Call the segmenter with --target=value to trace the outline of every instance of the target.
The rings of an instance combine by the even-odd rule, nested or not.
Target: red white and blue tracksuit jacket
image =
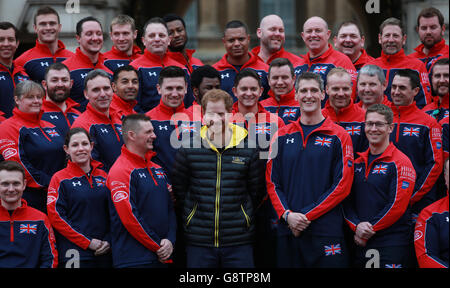
[[[448,190],[447,192],[447,196],[433,203],[422,210],[417,220],[415,228],[414,240],[416,255],[418,262],[420,268],[449,268],[449,201]]]
[[[52,64],[57,62],[61,62],[75,54],[67,49],[62,41],[58,40],[58,48],[53,55],[47,45],[40,43],[36,38],[36,46],[28,50],[23,53],[16,59],[16,63],[24,68],[30,79],[39,83],[45,78],[45,74],[46,68]]]
[[[361,52],[362,53],[358,59],[353,63],[355,67],[357,72],[359,72],[360,69],[369,62],[373,60],[375,58],[371,56],[370,56],[365,49],[362,49]]]
[[[46,121],[53,124],[61,133],[64,137],[70,129],[72,125],[76,118],[78,118],[81,113],[77,108],[81,105],[69,98],[65,101],[66,105],[66,110],[62,111],[56,104],[50,101],[44,99],[42,109],[43,109],[42,120]]]
[[[25,113],[15,108],[13,117],[8,119],[0,125],[0,152],[5,160],[12,160],[21,163],[26,173],[27,187],[38,188],[48,187],[50,180],[54,173],[64,168],[65,159],[66,155],[63,149],[64,141],[64,135],[61,134],[54,125],[41,119],[42,112],[35,114]]]
[[[449,133],[450,135],[449,126],[449,117],[448,115],[442,119],[439,123],[441,125],[442,129],[442,142],[443,152],[444,158],[443,156],[444,161],[448,156],[449,158]]]
[[[142,55],[142,51],[141,50],[138,46],[134,45],[133,46],[132,52],[131,56],[129,56],[124,52],[120,51],[113,45],[110,51],[108,51],[103,54],[104,58],[105,59],[103,64],[114,73],[120,67],[128,65]]]
[[[14,95],[14,91],[16,84],[25,80],[29,80],[29,78],[25,71],[23,67],[19,66],[14,62],[11,70],[2,64],[0,62],[0,111],[4,113],[4,117],[8,118],[12,116],[12,112],[15,106]]]
[[[90,260],[94,259],[94,251],[87,248],[93,238],[110,242],[109,236],[110,226],[109,206],[110,192],[106,186],[107,173],[99,168],[103,165],[99,162],[92,159],[91,163],[92,169],[89,176],[76,164],[69,160],[66,168],[57,172],[52,178],[49,187],[47,197],[47,213],[52,226],[56,232],[57,245],[59,253],[59,259],[60,263],[67,262],[66,252],[71,249],[77,250],[80,254],[80,260]]]
[[[392,101],[391,94],[391,87],[393,79],[397,71],[403,69],[411,69],[417,71],[419,75],[420,79],[420,89],[419,93],[415,96],[415,100],[416,104],[419,108],[422,108],[431,102],[431,90],[428,73],[424,63],[417,59],[406,55],[405,54],[403,49],[396,53],[397,54],[389,55],[385,54],[382,50],[381,56],[367,63],[367,65],[371,64],[376,65],[383,69],[386,76],[386,80],[388,84],[386,89],[384,93],[388,98],[389,101]]]
[[[332,68],[341,67],[347,70],[347,72],[351,75],[352,79],[353,87],[352,99],[356,99],[356,85],[357,73],[355,67],[349,57],[342,53],[336,50],[328,43],[328,50],[321,55],[315,58],[311,59],[310,52],[303,56],[304,63],[298,68],[302,70],[295,74],[298,75],[306,71],[313,72],[320,75],[323,81],[325,88],[327,81],[327,75]],[[324,99],[321,103],[321,107],[323,108],[328,98],[326,93]]]
[[[109,172],[107,180],[107,186],[111,192],[111,197],[113,206],[110,210],[111,220],[112,251],[114,267],[120,268],[122,267],[142,265],[159,261],[156,252],[160,247],[161,239],[169,239],[174,246],[176,237],[176,218],[168,188],[168,183],[165,172],[161,167],[151,161],[154,153],[150,151],[146,155],[145,159],[131,152],[124,145],[121,154]]]
[[[277,114],[284,122],[284,123],[289,125],[290,121],[297,121],[301,113],[298,101],[295,98],[295,88],[287,94],[280,96],[280,101],[277,100],[271,89],[268,93],[269,98],[260,101],[261,105],[268,111],[271,113]]]
[[[364,152],[368,147],[368,142],[365,133],[364,129],[365,115],[365,111],[359,106],[351,102],[346,108],[340,109],[337,114],[335,110],[330,104],[328,100],[323,109],[322,108],[322,113],[324,117],[329,117],[332,121],[341,126],[346,130],[351,137],[356,160],[357,156],[357,152]]]
[[[62,62],[69,68],[70,72],[70,76],[73,81],[73,85],[71,89],[70,98],[74,100],[81,105],[80,111],[84,111],[86,107],[88,101],[84,95],[84,79],[90,71],[97,69],[101,69],[110,74],[111,80],[113,74],[103,63],[105,59],[103,54],[99,52],[98,60],[96,64],[92,63],[88,56],[82,53],[79,47],[76,50],[74,55],[70,57]]]
[[[280,219],[287,210],[304,214],[311,223],[302,233],[319,236],[343,237],[343,227],[344,221],[341,203],[350,192],[353,179],[353,152],[351,139],[347,132],[326,117],[321,126],[312,131],[305,139],[299,120],[281,128],[272,141],[266,172],[267,189],[273,206]],[[280,225],[279,234],[290,235],[291,233],[287,225]]]
[[[202,61],[199,59],[192,56],[195,52],[195,50],[191,49],[185,49],[186,57],[180,52],[175,52],[169,51],[167,52],[170,56],[173,59],[183,65],[188,71],[190,75],[196,68],[197,68],[204,65]]]
[[[268,153],[269,149],[271,140],[278,130],[286,125],[283,120],[275,114],[268,111],[258,102],[258,112],[254,117],[248,118],[239,111],[238,102],[234,102],[232,110],[232,116],[229,121],[243,128],[245,128],[248,132],[248,139],[255,143],[260,152],[260,159],[267,159],[267,155],[261,154],[264,152]]]
[[[449,115],[449,94],[448,94],[441,98],[438,96],[434,96],[433,98],[433,102],[424,107],[422,110],[434,118],[439,122],[440,121],[445,117]],[[442,98],[442,103],[441,101]]]
[[[27,205],[26,201],[22,198],[21,206],[15,209],[11,214],[0,204],[0,268],[56,268],[58,264],[58,251],[56,250],[54,233],[47,216],[43,213]]]
[[[139,90],[137,98],[138,103],[135,109],[140,113],[146,113],[158,105],[161,97],[157,90],[157,85],[160,71],[165,67],[172,66],[176,66],[182,68],[185,72],[186,82],[189,85],[187,93],[184,99],[185,107],[189,107],[195,99],[190,88],[190,79],[188,70],[184,66],[174,59],[172,58],[171,53],[167,53],[161,58],[160,56],[153,54],[146,49],[145,48],[143,55],[130,63],[138,72],[139,80]]]
[[[304,63],[303,62],[302,58],[285,50],[282,46],[281,49],[272,54],[269,58],[265,63],[269,65],[274,59],[279,58],[285,58],[289,60],[293,65],[294,69],[294,71],[298,69],[296,68],[300,66]],[[258,55],[259,55],[261,48],[261,46],[255,46],[251,51],[254,55],[258,56],[259,59],[264,62]]]
[[[137,100],[126,101],[121,98],[115,94],[114,93],[110,107],[110,114],[116,114],[117,117],[122,120],[126,116],[137,113],[134,109],[137,104]]]
[[[102,163],[105,171],[109,171],[109,170],[114,162],[120,154],[121,148],[123,144],[122,133],[122,124],[121,119],[118,118],[117,115],[110,112],[108,117],[94,108],[90,103],[87,106],[86,111],[81,114],[73,123],[72,127],[81,127],[89,132],[91,139],[94,143],[94,147],[92,151],[92,158]]]
[[[196,133],[199,133],[201,126],[201,121],[192,121],[190,113],[187,113],[183,103],[175,109],[167,106],[160,99],[160,104],[145,114],[150,117],[154,129],[154,132],[157,136],[153,144],[156,154],[153,158],[153,161],[159,165],[167,172],[169,180],[170,182],[171,173],[177,150],[181,147],[182,142],[182,138],[191,136]]]
[[[236,76],[239,72],[234,66],[227,61],[228,54],[225,54],[219,61],[212,65],[221,75],[221,89],[229,93],[233,98],[235,103],[237,99],[232,91],[234,84],[234,80]],[[261,95],[260,99],[265,99],[270,88],[268,84],[268,70],[269,66],[265,63],[258,57],[252,53],[249,52],[248,54],[250,58],[240,69],[241,70],[249,68],[257,72],[261,79],[261,83],[264,90],[263,94]]]
[[[418,59],[425,63],[427,70],[427,71],[431,72],[431,68],[436,61],[440,58],[448,58],[449,56],[449,46],[445,43],[445,39],[443,39],[438,43],[437,43],[430,49],[428,54],[423,53],[424,45],[425,44],[420,44],[414,49],[415,51],[408,56],[410,56]]]
[[[369,222],[373,227],[376,234],[368,240],[367,245],[371,247],[399,246],[410,244],[412,232],[411,212],[408,206],[414,189],[415,171],[408,157],[391,143],[390,143],[386,150],[376,159],[369,163],[369,158],[370,148],[363,153],[359,153],[360,157],[355,160],[354,169],[354,177],[351,194],[344,202],[344,212],[346,221],[352,230],[355,231],[358,224],[362,222]]]
[[[414,167],[417,176],[413,193],[410,204],[414,204],[431,191],[440,175],[443,167],[442,141],[441,136],[441,128],[437,121],[416,107],[415,102],[407,106],[397,106],[392,103],[391,108],[394,114],[394,129],[390,136],[390,141],[400,150],[409,157]],[[431,193],[428,197],[432,196]]]

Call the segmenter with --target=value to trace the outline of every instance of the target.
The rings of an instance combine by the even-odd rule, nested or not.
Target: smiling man
[[[105,59],[101,51],[103,44],[103,32],[101,24],[96,18],[90,16],[80,20],[76,26],[76,38],[79,45],[74,55],[63,62],[70,70],[71,78],[74,82],[71,91],[70,97],[78,103],[80,104],[80,110],[84,111],[88,102],[84,95],[84,79],[89,72],[96,69],[100,69],[106,71],[111,77],[112,73],[103,63]]]
[[[279,220],[276,250],[278,267],[304,267],[308,268],[327,267],[348,267],[347,247],[345,247],[341,201],[349,194],[353,178],[353,152],[351,139],[348,133],[344,129],[323,116],[321,112],[321,103],[325,93],[322,78],[313,72],[304,72],[296,79],[296,96],[301,109],[301,116],[298,121],[292,123],[280,129],[277,136],[272,141],[266,171],[266,181],[268,193]]]
[[[120,154],[121,148],[123,143],[122,136],[121,120],[116,113],[110,113],[110,105],[113,95],[109,74],[101,70],[97,69],[88,73],[85,79],[84,87],[84,94],[88,102],[86,110],[73,123],[72,127],[81,127],[88,131],[94,144],[94,148],[91,153],[93,159],[103,163],[105,171],[109,171],[112,165]]]
[[[423,111],[430,115],[438,121],[440,121],[447,116],[448,118],[449,108],[449,81],[450,77],[449,72],[449,58],[441,58],[436,61],[431,70],[431,82],[433,90],[433,102],[424,107]]]
[[[117,115],[121,120],[125,116],[136,113],[134,109],[137,103],[136,99],[138,94],[139,88],[139,82],[138,73],[135,68],[130,65],[126,65],[119,68],[114,72],[112,86],[114,93],[113,98],[111,104],[111,108]]]
[[[114,72],[119,68],[130,63],[141,55],[141,50],[134,42],[137,36],[137,32],[134,19],[126,15],[118,15],[110,22],[110,37],[113,45],[110,51],[104,53],[105,60],[104,65]]]
[[[352,80],[356,86],[356,77],[357,75],[356,70],[351,60],[344,54],[336,50],[328,43],[331,33],[325,20],[319,17],[315,16],[305,21],[301,35],[302,38],[308,50],[307,54],[303,56],[304,65],[300,66],[302,72],[307,71],[314,72],[321,76],[324,83],[326,86],[326,76],[330,70],[336,67],[344,67],[352,76]],[[325,96],[321,104],[323,108],[329,96],[325,93]]]
[[[37,34],[36,46],[26,51],[16,59],[17,63],[22,66],[33,81],[40,82],[44,79],[46,68],[53,63],[57,62],[61,62],[70,57],[73,56],[73,52],[66,49],[64,43],[59,38],[62,27],[58,13],[52,7],[42,7],[35,13],[33,27],[36,34]]]
[[[380,31],[378,36],[378,40],[382,50],[381,56],[368,62],[368,64],[376,65],[383,69],[386,76],[387,86],[385,94],[391,102],[391,87],[394,76],[399,69],[412,69],[419,73],[420,76],[419,91],[416,96],[415,103],[420,109],[431,102],[431,90],[427,71],[424,63],[419,60],[406,55],[403,48],[406,42],[406,34],[401,22],[401,21],[395,18],[387,18],[380,26]]]
[[[366,51],[364,48],[365,38],[357,24],[351,21],[348,21],[341,24],[338,29],[337,35],[333,38],[335,49],[344,54],[348,56],[354,65],[357,72],[369,61],[373,59]]]

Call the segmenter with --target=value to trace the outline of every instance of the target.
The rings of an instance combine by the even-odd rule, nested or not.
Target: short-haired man
[[[351,21],[347,21],[340,24],[337,34],[333,37],[334,45],[335,49],[340,52],[348,56],[354,65],[357,72],[368,62],[374,58],[367,53],[367,52],[364,48],[365,41],[365,37],[362,33],[361,29],[355,22]]]
[[[73,123],[72,127],[81,127],[88,131],[94,144],[92,152],[92,158],[102,163],[105,171],[109,171],[112,165],[120,154],[121,149],[123,142],[121,128],[121,120],[116,113],[111,113],[110,106],[113,95],[109,74],[102,70],[97,69],[88,73],[85,79],[84,90],[84,94],[88,102],[86,109]]]
[[[436,120],[424,112],[418,109],[414,102],[415,96],[420,92],[420,79],[419,75],[416,71],[407,69],[397,71],[393,79],[391,91],[392,101],[391,108],[394,114],[394,122],[395,126],[390,138],[394,145],[409,157],[413,165],[417,175],[413,194],[411,198],[411,203],[413,209],[413,213],[418,214],[422,208],[437,200],[436,182],[442,171],[443,160],[442,152],[441,128]]]
[[[188,87],[185,76],[185,72],[182,68],[175,66],[169,66],[163,68],[159,74],[159,78],[157,86],[158,93],[161,97],[159,105],[145,114],[150,117],[157,138],[154,143],[154,150],[157,154],[154,158],[155,163],[159,164],[168,174],[169,180],[171,177],[172,167],[176,152],[179,147],[178,139],[186,135],[190,135],[195,132],[199,131],[201,125],[201,121],[191,122],[189,115],[186,111],[183,101]]]
[[[317,73],[305,72],[297,77],[296,84],[296,96],[301,109],[301,116],[299,120],[283,127],[278,131],[278,135],[272,141],[266,171],[266,181],[268,193],[279,220],[277,244],[277,267],[347,267],[348,262],[347,250],[345,246],[343,225],[344,221],[341,211],[341,203],[350,192],[353,176],[353,151],[351,139],[347,132],[328,118],[324,117],[321,112],[321,102],[325,96],[322,79]]]
[[[134,108],[137,104],[137,97],[139,89],[139,82],[138,73],[136,69],[130,65],[128,65],[117,68],[114,73],[113,76],[112,88],[114,93],[110,108],[121,120],[125,116],[136,113]]]
[[[196,121],[201,121],[202,117],[201,106],[201,102],[204,95],[207,92],[213,89],[220,89],[221,79],[219,72],[214,68],[210,65],[204,65],[195,69],[190,76],[192,91],[195,98],[193,105],[186,109],[186,113],[188,113],[190,118]]]
[[[412,69],[418,72],[420,76],[419,91],[416,96],[415,103],[420,109],[431,102],[431,96],[430,85],[426,68],[424,63],[419,60],[406,55],[403,48],[406,42],[406,34],[400,20],[391,17],[385,20],[380,26],[380,31],[378,36],[378,40],[382,50],[380,57],[368,62],[368,64],[373,64],[378,66],[384,70],[386,76],[387,86],[385,93],[387,96],[389,101],[392,101],[391,90],[392,81],[396,72],[401,69]]]
[[[269,66],[268,79],[270,90],[268,94],[269,98],[261,101],[261,105],[268,111],[276,114],[283,119],[284,123],[288,125],[290,121],[296,121],[300,115],[300,108],[298,102],[295,98],[295,88],[294,90],[296,76],[295,74],[294,67],[290,60],[286,58],[277,58],[272,61]]]
[[[80,105],[69,97],[71,88],[73,84],[73,81],[70,77],[70,71],[62,62],[57,62],[50,65],[46,70],[44,80],[41,82],[43,87],[46,92],[46,96],[43,102],[43,110],[42,119],[55,125],[55,126],[61,133],[61,135],[66,135],[74,121],[82,113],[77,109]]]
[[[161,268],[166,267],[170,260],[175,242],[176,232],[176,220],[172,202],[169,192],[169,186],[164,169],[151,161],[154,155],[153,148],[153,143],[156,137],[150,119],[142,114],[133,114],[125,117],[123,121],[123,131],[124,145],[121,149],[121,154],[110,170],[107,180],[107,187],[111,190],[112,206],[110,210],[111,220],[113,264],[115,268]]]
[[[0,256],[0,268],[56,268],[58,264],[58,253],[55,246],[55,238],[54,233],[48,218],[45,214],[27,205],[27,202],[22,198],[23,192],[26,187],[25,171],[21,165],[14,161],[4,161],[0,163]]]
[[[168,52],[168,48],[170,41],[169,31],[166,22],[161,18],[155,17],[148,20],[144,26],[142,38],[142,41],[145,47],[144,54],[129,64],[138,71],[139,76],[140,86],[138,97],[137,99],[138,103],[136,107],[136,111],[145,113],[157,106],[160,102],[161,97],[156,87],[158,83],[159,74],[163,67],[172,66],[177,66],[183,68],[185,67],[174,59],[171,56]],[[185,98],[185,106],[189,107],[193,100],[192,92],[185,91],[189,94]],[[189,78],[187,69],[185,72],[187,80]]]
[[[436,119],[440,122],[449,112],[449,58],[441,58],[435,62],[431,69],[431,80],[433,96],[433,102],[424,107],[422,110]]]
[[[233,97],[234,103],[238,99],[233,95],[234,79],[241,69],[249,68],[255,70],[260,75],[264,91],[262,99],[266,98],[269,88],[267,81],[267,77],[268,65],[261,60],[255,55],[249,52],[250,37],[247,25],[239,20],[232,20],[226,24],[222,40],[226,51],[226,53],[219,61],[212,65],[221,75],[221,89],[229,93]]]
[[[30,79],[40,83],[45,77],[46,68],[53,63],[63,61],[69,57],[73,56],[74,53],[66,49],[65,44],[58,38],[62,27],[57,11],[50,7],[46,6],[38,9],[34,17],[34,22],[33,27],[36,34],[37,34],[36,45],[22,54],[16,59],[16,63],[24,68]]]
[[[406,268],[413,267],[413,256],[411,243],[412,225],[409,203],[414,187],[416,175],[412,164],[408,157],[390,142],[390,133],[394,130],[393,114],[390,108],[382,104],[374,104],[367,109],[365,117],[365,131],[370,146],[365,152],[359,153],[360,157],[354,163],[354,177],[351,194],[344,202],[344,212],[346,221],[354,233],[354,240],[357,245],[355,256],[355,267],[364,268],[368,259],[365,254],[371,249],[376,249],[379,254],[379,268]]]
[[[138,58],[142,53],[141,49],[137,45],[133,44],[137,36],[137,32],[134,19],[127,15],[121,14],[115,17],[114,17],[110,24],[110,29],[109,34],[113,45],[110,51],[103,53],[105,60],[104,65],[114,72],[121,67],[130,64],[134,60]]]
[[[374,104],[382,104],[390,106],[390,102],[384,94],[385,89],[387,84],[384,72],[381,68],[375,65],[366,65],[360,69],[358,73],[357,84],[357,96],[360,101],[357,103],[363,110],[367,110],[368,107]]]
[[[320,17],[314,16],[305,21],[301,35],[308,51],[306,55],[303,55],[304,64],[300,67],[302,72],[309,71],[316,73],[321,76],[324,83],[326,86],[326,76],[331,69],[337,67],[342,67],[348,71],[352,75],[352,79],[356,87],[356,77],[357,75],[356,70],[351,60],[344,54],[334,49],[328,42],[332,32],[329,30],[327,22]],[[325,93],[325,96],[321,104],[323,108],[329,96]]]
[[[273,15],[268,15],[262,18],[259,26],[257,29],[257,36],[259,39],[259,46],[254,47],[251,52],[259,57],[266,64],[270,65],[273,60],[277,58],[287,58],[292,63],[295,68],[302,64],[301,58],[298,56],[289,52],[284,49],[285,39],[285,29],[284,24],[282,19],[277,15],[271,14]]]
[[[17,65],[15,60],[13,60],[15,53],[19,45],[18,32],[17,28],[11,22],[0,22],[0,113],[3,112],[5,118],[8,118],[12,116],[12,112],[15,105],[14,98],[14,90],[17,83],[29,79],[23,67]]]
[[[409,55],[415,58],[417,58],[426,64],[427,71],[430,71],[433,64],[438,58],[444,57],[449,58],[449,46],[445,42],[444,36],[445,30],[444,16],[442,14],[439,10],[433,7],[429,7],[423,9],[419,14],[417,18],[417,24],[416,28],[421,44],[414,49],[416,51]]]
[[[322,111],[323,116],[330,118],[334,122],[343,127],[351,137],[353,145],[353,150],[355,154],[355,159],[357,156],[356,152],[364,152],[367,148],[367,144],[366,137],[364,133],[364,110],[352,102],[352,82],[351,75],[344,69],[340,67],[331,69],[327,76],[326,92],[330,96]]]
[[[163,20],[166,22],[171,40],[168,48],[170,50],[172,58],[184,65],[188,70],[191,74],[194,70],[203,65],[202,61],[200,59],[193,57],[195,50],[186,48],[187,43],[188,39],[185,22],[183,18],[177,15],[173,14],[168,14],[163,17]]]
[[[84,90],[85,78],[89,72],[96,69],[100,69],[106,71],[111,77],[112,73],[103,63],[105,59],[103,54],[100,52],[103,45],[103,33],[102,26],[99,20],[91,16],[88,16],[77,22],[76,29],[76,39],[79,44],[78,49],[77,47],[75,53],[76,54],[62,62],[70,69],[71,78],[74,82],[72,86],[70,98],[71,98],[80,104],[80,110],[84,111],[88,102],[84,95]]]
[[[173,171],[172,184],[177,203],[182,209],[183,224],[186,242],[187,268],[253,268],[255,264],[253,258],[253,247],[255,226],[253,217],[257,206],[264,196],[264,162],[259,159],[258,149],[250,143],[245,129],[229,122],[233,102],[231,96],[225,91],[218,89],[214,89],[207,92],[202,99],[202,107],[204,124],[199,135],[202,142],[200,147],[181,147],[177,153]]]

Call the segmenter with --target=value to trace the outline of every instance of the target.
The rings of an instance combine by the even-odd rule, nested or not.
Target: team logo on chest
[[[372,174],[381,174],[386,175],[387,171],[387,169],[388,165],[384,165],[380,164],[379,165],[375,165],[374,170],[373,168]]]
[[[349,135],[353,136],[354,135],[360,135],[361,131],[361,127],[360,125],[356,126],[352,126],[354,125],[346,127],[345,128]]]
[[[421,128],[415,127],[417,128],[413,127],[404,127],[403,132],[403,136],[412,136],[419,137],[420,129]]]
[[[288,108],[290,109],[286,109],[284,112],[282,117],[284,118],[287,117],[295,117],[296,113],[297,113],[297,109]]]
[[[196,132],[197,130],[195,126],[196,125],[190,124],[181,124],[180,126],[181,130],[183,133],[186,132]]]
[[[315,140],[314,145],[316,145],[324,147],[331,147],[332,139],[332,138],[323,137],[317,136]]]
[[[318,66],[314,68],[313,73],[321,74],[325,74],[327,70],[327,66]]]
[[[102,187],[106,186],[106,180],[103,178],[94,178],[95,181],[97,186]]]
[[[269,125],[263,124],[259,124],[261,125],[255,125],[255,134],[263,134],[270,135],[271,133],[271,128],[269,123]]]
[[[48,134],[48,135],[52,137],[52,138],[54,137],[58,137],[60,136],[58,132],[54,129],[48,129],[46,130]]]
[[[37,224],[20,224],[20,234],[36,234],[37,230]]]
[[[166,175],[163,171],[159,170],[157,170],[156,169],[155,174],[158,179],[163,179],[167,176]]]

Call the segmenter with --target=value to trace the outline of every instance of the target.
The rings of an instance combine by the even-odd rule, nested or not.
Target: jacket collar
[[[43,112],[42,108],[39,113],[27,113],[23,112],[16,107],[13,110],[13,115],[18,118],[24,121],[33,125],[37,125],[40,126],[40,123]]]
[[[421,44],[417,46],[414,50],[422,57],[428,57],[436,55],[442,50],[445,48],[445,39],[442,39],[442,40],[434,45],[429,51],[428,55],[427,55],[423,52],[424,46],[424,44]]]
[[[247,130],[241,127],[231,123],[230,122],[228,127],[232,130],[231,138],[230,141],[225,148],[225,150],[236,146],[240,143],[246,138],[248,134]],[[200,137],[205,140],[210,146],[210,148],[216,152],[218,152],[217,148],[211,143],[207,136],[207,132],[208,128],[205,124],[201,129],[200,132]]]
[[[50,50],[47,45],[40,43],[38,39],[36,39],[36,43],[35,47],[43,52],[48,55],[51,54]],[[58,53],[66,48],[66,47],[62,41],[60,40],[58,40],[57,45],[58,49],[56,50],[54,55],[58,54]]]
[[[72,176],[77,177],[78,177],[86,175],[86,174],[80,167],[80,166],[70,160],[68,160],[67,164],[67,168],[73,173]],[[93,172],[97,170],[99,168],[103,166],[103,165],[101,162],[94,160],[91,157],[90,164],[91,168],[92,166],[92,171],[91,175],[95,174]]]
[[[391,108],[394,114],[394,117],[401,115],[403,117],[407,116],[405,115],[410,115],[415,113],[419,110],[416,105],[414,100],[410,105],[404,106],[397,106],[393,103],[391,103]]]
[[[77,47],[75,52],[77,59],[81,60],[83,64],[84,63],[89,65],[89,66],[96,67],[100,65],[103,65],[103,63],[105,59],[103,54],[101,53],[99,53],[97,63],[95,63],[96,65],[94,66],[94,63],[92,63],[91,59],[81,51],[80,47]]]
[[[136,45],[133,45],[132,54],[133,55],[129,56],[124,52],[119,50],[113,45],[111,49],[111,52],[115,55],[121,59],[135,59],[139,56],[140,56],[142,52],[140,48]]]
[[[281,95],[280,97],[280,101],[278,102],[272,90],[269,90],[268,95],[272,98],[275,103],[278,103],[279,106],[287,105],[291,103],[293,101],[295,101],[295,89],[292,89],[291,91],[286,94]]]
[[[44,97],[43,102],[43,106],[44,110],[53,110],[60,111],[62,112],[60,108],[54,102],[47,100]],[[68,98],[65,100],[66,106],[66,112],[70,110],[80,106],[80,104],[70,98]]]
[[[393,152],[394,152],[396,148],[394,144],[391,141],[390,143],[386,149],[377,159],[377,160],[381,160],[385,159],[392,158]],[[358,152],[357,154],[363,159],[365,163],[368,163],[368,157],[370,152],[370,148],[363,152]]]
[[[330,45],[332,44],[328,44],[328,48],[323,54],[312,59],[310,57],[310,52],[308,51],[304,60],[307,62],[308,66],[311,66],[312,63],[321,63],[321,60],[325,59],[331,55],[334,51],[334,48]]]
[[[400,59],[406,57],[403,47],[401,50],[394,54],[388,55],[390,54],[385,54],[384,51],[381,51],[381,59],[385,62],[391,62],[389,63],[395,62]]]
[[[167,115],[171,116],[176,113],[181,113],[185,112],[184,102],[181,102],[181,103],[178,107],[174,108],[167,106],[161,99],[160,102],[159,106],[159,110],[166,115]]]
[[[156,152],[155,152],[151,150],[147,152],[144,159],[140,156],[130,151],[126,146],[127,145],[123,145],[121,149],[121,155],[122,155],[128,159],[135,164],[134,168],[151,167],[152,165],[151,159],[156,155]]]

